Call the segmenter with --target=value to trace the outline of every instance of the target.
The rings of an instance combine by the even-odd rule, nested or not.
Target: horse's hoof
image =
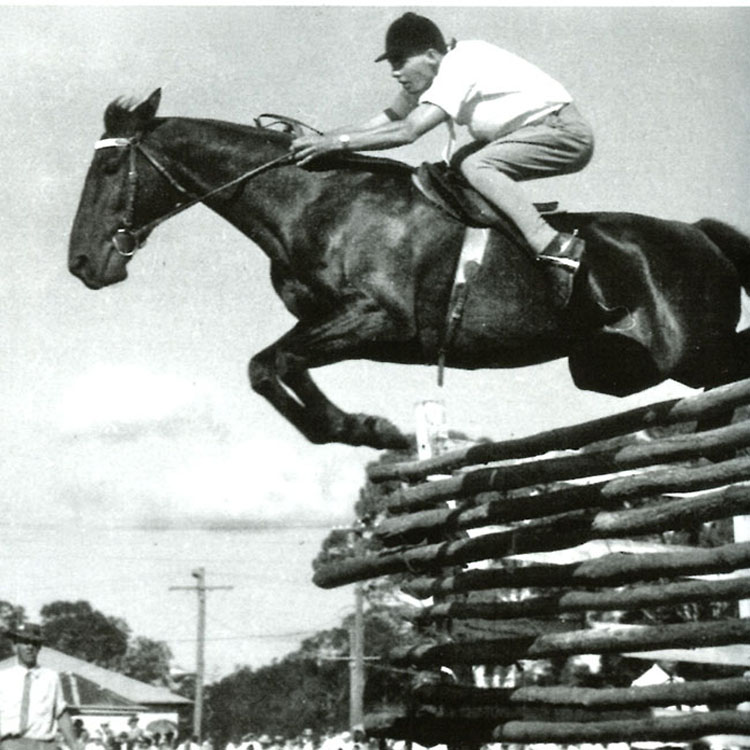
[[[360,414],[351,415],[354,421],[350,436],[352,440],[350,444],[366,446],[381,450],[408,450],[414,445],[413,441],[403,434],[400,429],[387,419],[369,415]]]

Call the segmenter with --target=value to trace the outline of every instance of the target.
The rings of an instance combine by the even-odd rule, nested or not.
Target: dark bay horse
[[[298,323],[285,335],[252,358],[249,368],[251,386],[314,443],[339,442],[382,449],[404,447],[408,440],[386,419],[344,412],[328,400],[309,375],[309,369],[352,358],[419,365],[435,362],[446,330],[446,317],[465,226],[433,205],[412,185],[410,168],[385,159],[324,164],[314,171],[297,167],[287,157],[290,135],[272,129],[208,120],[156,116],[160,90],[136,107],[113,101],[105,112],[105,130],[90,166],[70,238],[69,269],[92,290],[126,279],[126,264],[158,223],[200,200],[249,237],[270,257],[272,285]],[[630,394],[670,378],[693,387],[710,386],[747,376],[750,364],[748,337],[735,332],[740,313],[740,288],[750,285],[750,239],[723,223],[708,219],[691,224],[626,213],[556,214],[549,221],[562,230],[578,229],[588,247],[572,305],[562,311],[550,302],[545,275],[521,244],[501,232],[492,232],[484,261],[471,283],[461,323],[447,352],[447,366],[470,369],[518,367],[566,357],[576,386],[614,395]],[[621,312],[606,321],[588,300],[592,296]]]

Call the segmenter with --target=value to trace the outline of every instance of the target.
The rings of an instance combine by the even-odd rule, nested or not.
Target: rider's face
[[[427,51],[389,60],[392,70],[391,74],[408,93],[415,95],[420,95],[430,87],[439,67],[440,57],[433,49]]]

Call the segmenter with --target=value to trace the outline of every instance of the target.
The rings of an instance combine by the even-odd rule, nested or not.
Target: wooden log
[[[515,627],[506,630],[505,623],[497,625],[497,638],[404,648],[400,647],[392,649],[390,656],[393,662],[423,667],[445,664],[479,665],[484,664],[509,664],[519,659],[547,658],[577,654],[601,654],[646,651],[661,648],[693,648],[741,643],[750,643],[750,622],[743,619],[711,622],[694,622],[652,627],[612,628],[547,634],[536,637]]]
[[[695,523],[750,512],[750,484],[727,489],[728,499],[714,495],[689,501],[673,500],[618,514],[594,514],[590,511],[575,511],[547,518],[514,528],[469,539],[421,546],[363,557],[342,559],[322,566],[315,572],[313,580],[319,586],[325,588],[398,572],[424,572],[434,568],[515,554],[563,549],[594,539],[657,533],[675,528],[684,528],[686,504],[690,509],[690,522]]]
[[[542,517],[576,509],[617,508],[626,500],[632,500],[635,495],[634,486],[641,486],[649,495],[661,492],[690,491],[726,483],[730,479],[724,465],[678,471],[670,470],[660,471],[631,483],[626,480],[616,480],[589,485],[568,487],[532,496],[495,499],[479,506],[463,506],[410,513],[383,519],[373,530],[373,534],[387,546],[417,541],[426,538],[432,538],[440,532],[445,534],[455,531]],[[703,521],[743,514],[747,510],[743,505],[750,492],[750,484],[740,484],[728,489],[716,490],[685,500],[683,506],[686,524],[695,522],[694,513],[706,515]],[[629,518],[636,526],[640,517],[647,517],[655,506],[651,504],[641,511],[625,510],[626,515],[601,516],[599,523],[606,527],[608,518],[619,519],[618,523],[625,524]],[[728,463],[742,464],[742,470],[730,480],[750,476],[750,458]]]
[[[565,450],[579,448],[593,442],[609,439],[623,434],[657,426],[664,426],[729,414],[740,405],[750,403],[750,380],[744,380],[702,393],[638,408],[618,414],[540,433],[518,439],[482,444],[446,453],[428,460],[373,466],[368,468],[368,477],[374,482],[394,480],[417,481],[433,474],[445,474],[464,467],[517,458],[524,458],[555,450]]]
[[[532,526],[489,534],[474,538],[391,551],[369,556],[343,559],[320,566],[315,572],[313,578],[314,583],[323,588],[329,588],[379,576],[403,572],[424,572],[446,566],[453,566],[468,562],[496,557],[507,554],[546,550],[574,546],[587,540],[592,521],[591,514],[581,512],[565,514],[542,521]]]
[[[419,612],[417,620],[430,620],[438,618],[499,620],[513,618],[543,616],[566,612],[600,611],[619,610],[626,611],[651,607],[694,602],[735,601],[750,597],[750,577],[717,581],[694,581],[635,587],[622,590],[582,591],[569,591],[552,595],[531,597],[517,601],[473,602],[454,601],[441,603]]]
[[[571,585],[573,573],[580,563],[561,565],[543,565],[537,564],[520,567],[477,569],[464,571],[443,577],[416,577],[401,584],[402,590],[411,596],[420,599],[498,588],[562,587]],[[750,549],[748,549],[748,562],[750,562]]]
[[[526,743],[539,742],[571,743],[578,742],[684,741],[697,740],[707,735],[733,733],[750,733],[750,712],[730,711],[693,712],[673,717],[660,717],[638,720],[611,721],[596,723],[580,723],[513,721],[497,727],[493,737],[498,741]]]
[[[750,543],[737,543],[709,549],[698,548],[689,552],[671,552],[634,555],[612,553],[593,560],[563,565],[535,565],[463,571],[443,578],[433,577],[415,578],[403,584],[402,589],[411,596],[420,599],[498,588],[528,588],[561,587],[584,584],[592,586],[618,585],[670,577],[733,572],[750,566]]]
[[[480,745],[490,742],[497,723],[491,720],[480,721],[455,718],[438,717],[421,711],[410,715],[383,712],[378,714],[366,714],[364,721],[364,729],[369,736],[409,740],[416,742],[424,746],[429,747],[440,744],[459,745],[475,744]]]
[[[425,643],[408,647],[395,646],[389,653],[389,657],[394,663],[425,667],[448,664],[509,664],[521,658],[527,658],[528,650],[542,636],[552,634],[564,635],[570,633],[575,624],[556,620],[534,620],[522,619],[503,622],[497,629],[492,638],[433,644]]]
[[[539,636],[529,648],[530,658],[545,658],[551,656],[594,653],[600,654],[643,651],[662,648],[694,648],[742,643],[750,643],[750,620],[732,619],[720,621],[694,622],[641,627],[604,627],[600,629],[544,635]]]
[[[636,707],[739,703],[750,699],[750,680],[742,678],[730,678],[634,687],[614,688],[577,688],[569,686],[555,686],[551,687],[533,686],[522,687],[511,691],[510,695],[493,696],[498,703],[506,701],[528,705],[538,704],[575,705],[591,708],[621,706],[631,706]],[[452,699],[455,704],[465,701],[468,705],[480,700],[470,693],[465,696],[457,690]],[[434,688],[461,686],[438,686]]]
[[[694,467],[674,467],[643,472],[611,480],[602,489],[602,495],[606,498],[620,501],[666,493],[690,492],[702,490],[742,481],[750,478],[750,462],[747,457],[728,460],[718,463]]]
[[[620,507],[617,498],[603,498],[601,490],[606,483],[602,481],[594,484],[555,488],[548,492],[496,498],[500,493],[481,493],[490,498],[477,506],[463,506],[456,508],[439,508],[398,515],[383,519],[372,529],[372,533],[386,545],[391,546],[425,538],[441,530],[447,533],[454,531],[543,517],[573,510],[602,507]]]
[[[633,556],[615,553],[580,563],[572,575],[579,584],[595,582],[599,585],[626,583],[636,580],[651,580],[668,577],[715,574],[732,572],[746,567],[750,561],[750,542],[723,545],[715,548],[697,548],[691,551],[664,552]]]
[[[750,484],[745,483],[696,496],[649,504],[643,507],[621,511],[603,511],[596,516],[593,523],[594,532],[605,536],[612,534],[619,536],[628,536],[632,534],[642,534],[646,528],[662,530],[667,528],[678,529],[687,529],[699,523],[747,514],[750,510]]]
[[[505,705],[511,703],[511,698],[519,690],[515,688],[485,688],[472,685],[467,685],[438,683],[439,684],[425,684],[412,688],[410,694],[417,703],[440,705],[465,706],[490,706]]]
[[[439,502],[466,497],[493,490],[507,490],[533,485],[603,475],[655,465],[695,460],[717,449],[730,450],[747,447],[750,443],[750,420],[695,434],[672,436],[640,445],[633,445],[618,449],[608,449],[592,452],[577,452],[569,455],[535,459],[521,463],[509,463],[454,476],[444,480],[425,483],[394,492],[386,505],[388,510],[394,513],[433,506]],[[740,475],[746,479],[750,478],[750,459],[736,459],[742,463],[735,465],[735,472],[743,467],[747,472],[740,470]]]
[[[578,706],[545,705],[537,704],[531,706],[508,703],[504,704],[468,705],[443,705],[427,708],[428,704],[418,705],[411,710],[423,718],[440,718],[488,723],[491,729],[500,723],[513,720],[593,722],[607,720],[644,718],[647,714],[643,707],[607,708],[598,707],[594,709]]]

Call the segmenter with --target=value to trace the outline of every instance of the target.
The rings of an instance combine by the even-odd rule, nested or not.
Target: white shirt
[[[438,71],[429,88],[419,98],[419,103],[430,103],[443,109],[457,125],[466,125],[476,139],[491,141],[537,120],[571,102],[572,98],[564,87],[533,64],[510,52],[484,41],[460,41],[442,58]],[[406,97],[393,108],[399,114],[414,107],[413,99]]]
[[[20,731],[21,707],[26,673],[31,672],[31,682],[29,702],[28,726],[23,736],[31,739],[42,740],[51,740],[55,738],[57,727],[57,720],[67,707],[64,699],[58,674],[53,670],[37,666],[30,670],[18,664],[0,672],[0,737],[18,735]]]

